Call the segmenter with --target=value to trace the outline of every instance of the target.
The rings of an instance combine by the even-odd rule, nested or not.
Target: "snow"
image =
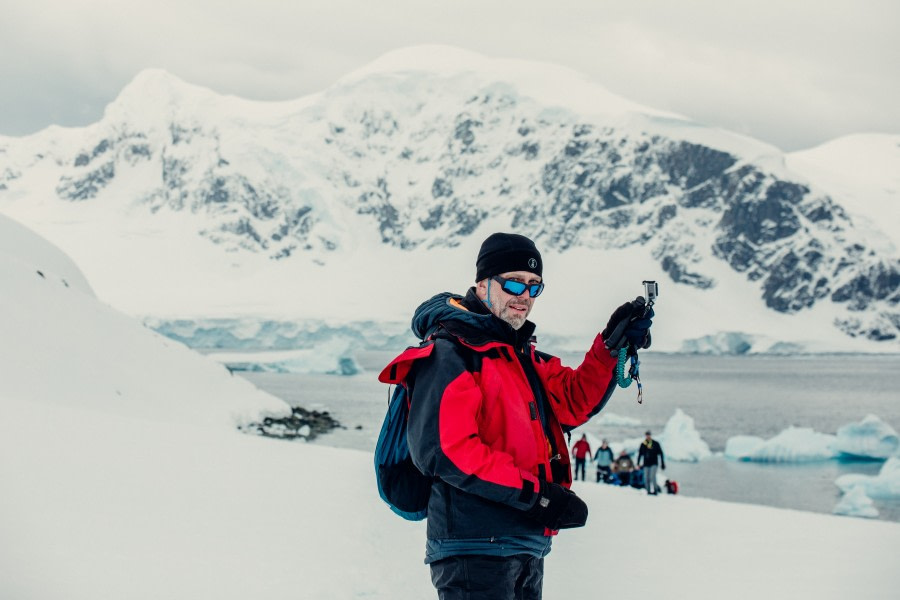
[[[224,368],[103,305],[82,284],[72,262],[44,241],[0,217],[0,455],[0,597],[21,600],[124,598],[131,600],[232,599],[294,597],[322,599],[381,598],[400,600],[434,597],[424,557],[424,524],[400,520],[381,502],[374,484],[371,452],[287,442],[237,433],[235,424],[262,414],[286,414],[285,404],[226,372]],[[895,557],[900,543],[900,525],[678,496],[648,496],[635,489],[577,483],[574,489],[591,508],[587,527],[560,533],[546,562],[545,598],[590,597],[602,584],[603,594],[614,598],[679,596],[698,600],[718,598],[893,598],[900,583]],[[615,574],[595,575],[598,561],[615,565]],[[677,432],[690,432],[682,416]]]
[[[424,524],[399,520],[380,500],[374,486],[370,453],[271,440],[238,434],[25,401],[4,400],[0,422],[0,477],[6,484],[0,502],[0,595],[18,600],[122,598],[133,600],[216,598],[221,600],[265,597],[418,599],[434,597],[424,557]],[[574,489],[591,508],[587,527],[560,533],[546,562],[545,597],[591,597],[597,589],[596,561],[616,563],[615,575],[603,575],[603,594],[613,598],[670,597],[673,589],[685,598],[892,598],[900,581],[894,562],[900,539],[900,525],[668,495],[649,497],[637,490],[577,483]]]
[[[873,244],[876,250],[887,255],[896,253],[900,247],[900,180],[900,135],[892,134],[861,133],[841,137],[811,149],[786,154],[787,166],[796,173],[806,177],[840,200],[843,207],[854,217],[855,225],[865,230],[867,242]]]
[[[70,258],[41,238],[0,214],[0,280],[4,283],[0,296],[0,400],[32,401],[85,408],[139,418],[160,419],[206,427],[230,427],[249,422],[262,414],[281,415],[291,414],[285,402],[258,390],[241,378],[233,377],[222,366],[154,332],[97,300]]]

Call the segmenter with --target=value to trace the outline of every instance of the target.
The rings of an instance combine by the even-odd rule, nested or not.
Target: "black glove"
[[[614,354],[627,344],[630,345],[630,350],[635,351],[642,348],[649,348],[651,343],[650,328],[654,314],[653,309],[647,308],[643,296],[638,296],[634,301],[625,303],[617,308],[611,316],[606,327],[601,334],[607,348]]]
[[[573,492],[558,484],[541,480],[537,503],[526,512],[547,529],[556,530],[584,526],[588,515],[587,505]]]

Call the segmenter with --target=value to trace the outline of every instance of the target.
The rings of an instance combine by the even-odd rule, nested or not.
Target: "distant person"
[[[651,431],[645,431],[645,439],[641,444],[639,451],[637,463],[639,468],[643,467],[644,484],[649,495],[655,495],[659,493],[660,489],[656,480],[658,466],[665,470],[665,465],[663,451],[661,445],[656,441],[652,439]]]
[[[631,477],[634,470],[635,466],[627,450],[623,449],[613,465],[613,471],[617,478],[619,485],[626,486],[631,485]]]
[[[614,455],[606,439],[603,439],[601,445],[594,456],[596,464],[596,477],[598,483],[602,481],[608,483],[611,479],[611,466],[614,460]]]
[[[586,481],[586,477],[585,473],[586,467],[586,462],[591,453],[590,443],[587,440],[586,435],[582,435],[581,439],[574,444],[573,449],[575,460],[574,480],[577,480],[580,471],[582,481]]]

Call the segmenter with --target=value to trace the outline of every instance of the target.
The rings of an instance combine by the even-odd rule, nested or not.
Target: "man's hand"
[[[607,348],[615,354],[628,343],[635,350],[650,347],[651,342],[650,329],[654,312],[652,308],[648,310],[643,296],[639,296],[634,301],[623,304],[614,311],[601,335]]]
[[[538,498],[535,505],[526,512],[547,529],[556,530],[584,526],[588,513],[587,505],[573,492],[558,484],[541,480]]]

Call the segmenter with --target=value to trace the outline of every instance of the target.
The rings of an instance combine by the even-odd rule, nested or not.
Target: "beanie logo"
[[[528,261],[528,266],[533,269],[537,267],[537,262],[535,258],[529,258]]]

